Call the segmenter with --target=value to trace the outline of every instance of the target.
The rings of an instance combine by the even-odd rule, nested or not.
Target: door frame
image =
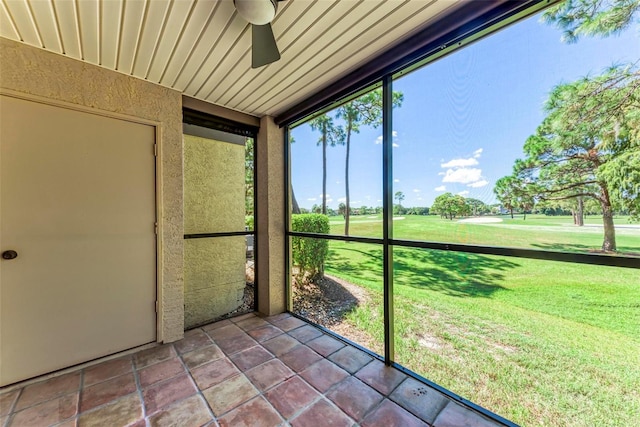
[[[151,126],[154,128],[155,182],[155,220],[156,252],[155,256],[156,264],[155,284],[156,294],[155,302],[156,322],[156,342],[163,342],[162,330],[163,332],[162,287],[160,281],[163,267],[162,248],[163,223],[162,218],[163,207],[161,193],[162,195],[162,155],[161,144],[162,126],[161,122],[146,119],[138,117],[99,109],[20,92],[0,87],[0,95],[42,104],[86,113],[129,122]]]

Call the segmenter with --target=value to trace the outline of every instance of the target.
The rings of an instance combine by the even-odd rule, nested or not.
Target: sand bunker
[[[490,217],[474,217],[472,218],[468,218],[460,220],[457,222],[466,223],[498,223],[504,221],[500,218]]]

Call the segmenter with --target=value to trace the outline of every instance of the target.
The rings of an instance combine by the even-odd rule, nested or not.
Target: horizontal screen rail
[[[256,231],[239,231],[235,232],[228,232],[206,233],[202,233],[184,234],[184,239],[194,239],[209,238],[222,237],[241,236],[254,235]]]
[[[359,237],[339,235],[331,235],[316,233],[298,232],[290,231],[286,234],[289,236],[296,237],[303,237],[323,239],[332,240],[352,242],[368,243],[377,244],[384,244],[384,240],[380,238]]]
[[[376,244],[388,244],[393,246],[470,253],[502,256],[544,260],[618,267],[640,269],[640,257],[623,256],[612,254],[582,253],[566,252],[495,246],[472,245],[453,243],[390,239],[386,241],[381,238],[372,238],[297,232],[289,231],[288,236],[315,238],[330,240]]]
[[[631,257],[602,254],[564,252],[532,249],[490,246],[471,245],[451,243],[429,242],[391,239],[389,243],[394,246],[398,246],[439,250],[503,256],[576,263],[633,268],[640,268],[640,257]]]

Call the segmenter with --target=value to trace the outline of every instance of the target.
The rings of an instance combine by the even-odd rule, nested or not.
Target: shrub
[[[252,215],[248,215],[246,216],[245,217],[245,226],[247,230],[254,230],[254,216]]]
[[[302,237],[292,237],[292,262],[294,267],[297,267],[297,272],[295,276],[297,282],[301,284],[311,283],[323,277],[325,260],[328,254],[328,241],[323,239],[308,238]],[[292,231],[317,233],[322,234],[328,234],[330,229],[328,216],[320,214],[294,214],[292,217]]]

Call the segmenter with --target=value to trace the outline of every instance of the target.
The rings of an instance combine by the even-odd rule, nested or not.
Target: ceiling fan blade
[[[265,25],[252,25],[252,68],[258,68],[276,61],[280,59],[280,55],[270,23]]]

